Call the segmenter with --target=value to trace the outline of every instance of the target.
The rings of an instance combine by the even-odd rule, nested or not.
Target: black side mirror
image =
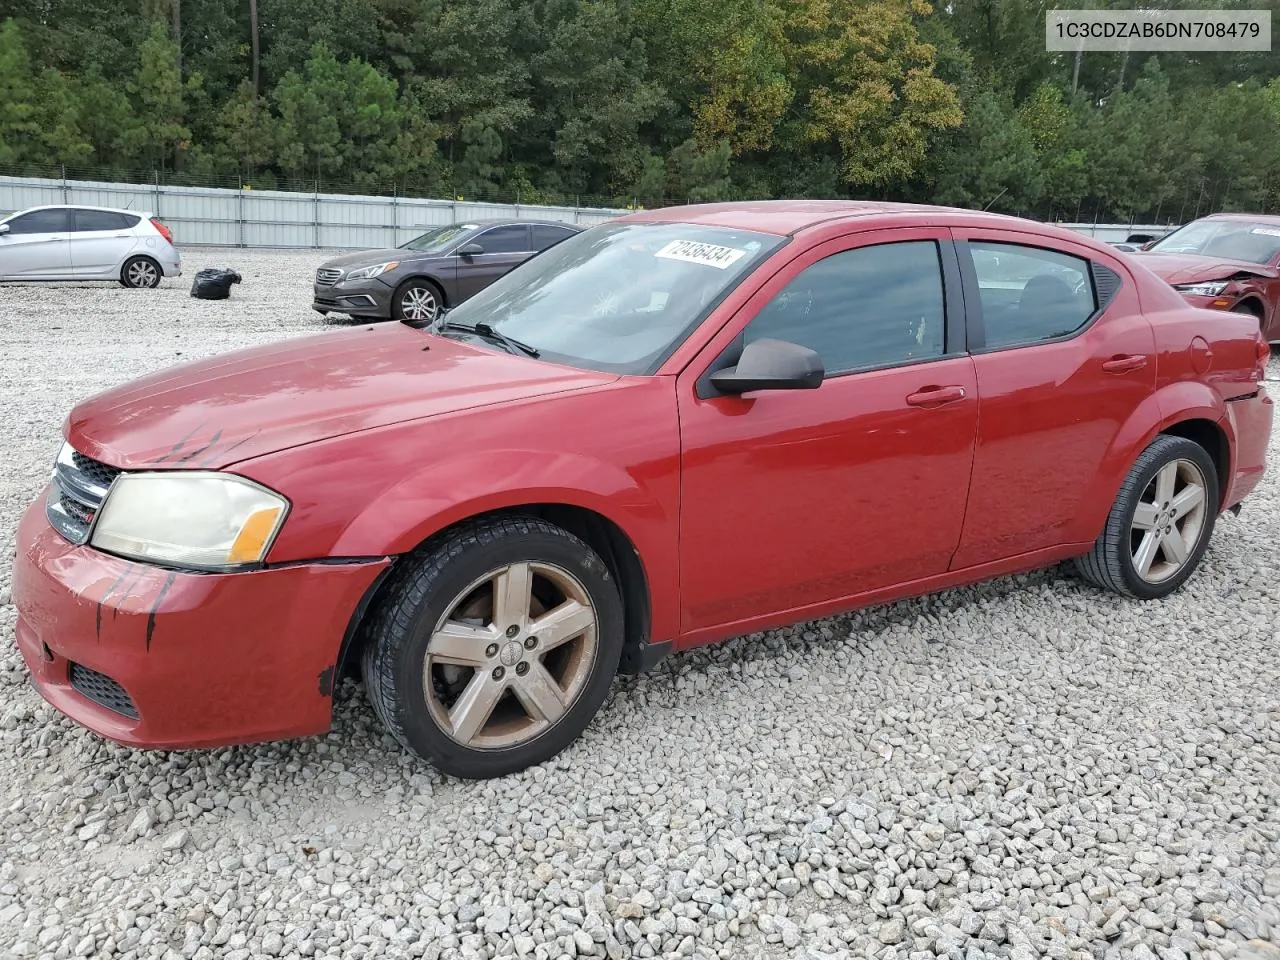
[[[471,242],[460,247],[457,252],[460,256],[469,257],[479,255],[485,252],[483,246],[476,242]]]
[[[749,343],[744,349],[736,366],[716,372],[710,379],[711,384],[722,393],[739,394],[759,390],[812,389],[819,387],[826,374],[819,354],[810,349],[794,343],[772,339],[761,339]]]

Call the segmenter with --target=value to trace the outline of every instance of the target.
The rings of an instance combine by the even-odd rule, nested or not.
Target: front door
[[[946,230],[912,229],[866,232],[824,244],[798,257],[767,283],[681,377],[678,387],[682,444],[681,568],[682,628],[687,640],[790,620],[868,591],[945,572],[960,538],[977,424],[977,398],[973,361],[964,351],[959,280],[952,253]],[[706,385],[705,371],[724,357],[724,337],[738,331],[729,352],[759,337],[787,340],[813,348],[822,358],[827,377],[818,389],[719,395]]]
[[[471,255],[456,256],[457,266],[456,281],[458,302],[468,298],[486,287],[531,256],[533,252],[528,224],[508,224],[492,227],[467,243],[479,243],[484,252]]]
[[[7,221],[8,231],[0,235],[0,278],[11,280],[32,279],[69,279],[72,274],[68,243],[68,211],[64,208],[49,208],[35,210]]]

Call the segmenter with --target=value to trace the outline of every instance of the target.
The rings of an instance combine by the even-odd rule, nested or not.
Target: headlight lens
[[[1175,289],[1182,293],[1201,296],[1217,296],[1224,292],[1229,285],[1229,281],[1210,281],[1198,283],[1175,285]]]
[[[99,513],[90,540],[91,546],[128,558],[199,569],[226,569],[263,561],[290,507],[285,498],[245,478],[214,472],[123,474],[117,478]]]
[[[391,261],[367,267],[356,269],[348,273],[345,278],[346,280],[369,279],[374,278],[391,271],[398,267],[400,261]]]

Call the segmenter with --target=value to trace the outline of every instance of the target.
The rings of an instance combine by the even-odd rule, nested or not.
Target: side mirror
[[[475,241],[464,245],[458,249],[457,253],[462,256],[469,257],[479,255],[485,252],[483,246]]]
[[[737,394],[760,390],[813,389],[820,386],[825,376],[824,366],[818,354],[811,349],[789,342],[772,339],[761,339],[749,343],[744,349],[736,366],[716,372],[710,379],[711,384],[722,393]]]
[[[0,223],[0,235],[7,235],[10,231],[10,227],[8,223]]]

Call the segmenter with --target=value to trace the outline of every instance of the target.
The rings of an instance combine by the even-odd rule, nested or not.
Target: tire
[[[1088,554],[1075,560],[1079,573],[1091,583],[1128,597],[1145,600],[1166,597],[1180,588],[1198,565],[1209,543],[1219,509],[1219,483],[1215,464],[1202,446],[1185,438],[1163,435],[1156,437],[1137,459],[1122,485],[1102,533]],[[1172,544],[1168,531],[1175,532],[1185,554],[1179,562],[1173,563],[1177,550],[1167,553],[1165,544]],[[1199,506],[1191,505],[1190,487],[1199,485],[1201,489]],[[1172,504],[1175,513],[1166,512],[1165,503]],[[1144,560],[1148,572],[1144,575],[1140,569]],[[1178,514],[1179,500],[1186,509]],[[1161,483],[1172,484],[1162,492]]]
[[[127,288],[155,288],[159,286],[163,275],[162,269],[158,263],[150,257],[142,256],[135,256],[126,260],[121,269],[120,278],[120,283]]]
[[[587,544],[561,528],[532,517],[504,517],[467,524],[422,552],[405,557],[374,611],[362,656],[363,680],[374,711],[395,740],[448,775],[470,779],[486,779],[514,773],[554,757],[580,736],[606,699],[620,660],[625,635],[620,590],[605,564]],[[494,615],[493,599],[502,585],[501,596],[514,598]],[[519,625],[507,613],[522,606],[530,618]],[[554,617],[564,618],[565,628],[553,633]],[[530,577],[522,581],[520,571],[532,568]]]
[[[391,305],[391,315],[394,320],[428,321],[436,319],[445,303],[442,290],[435,282],[424,278],[411,278],[400,285],[395,292]],[[432,304],[430,311],[423,311],[421,305]]]

